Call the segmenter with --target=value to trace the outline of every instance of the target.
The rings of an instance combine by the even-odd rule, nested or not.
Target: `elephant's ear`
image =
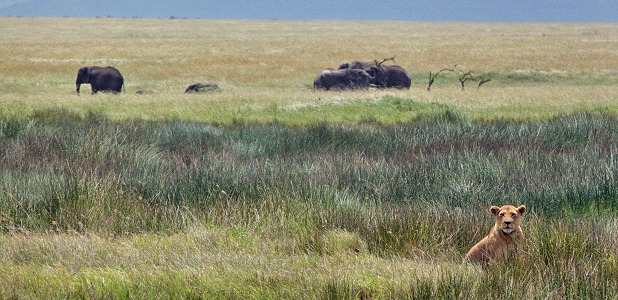
[[[79,73],[81,81],[85,83],[89,82],[90,72],[90,67],[82,67],[81,69],[80,67]]]

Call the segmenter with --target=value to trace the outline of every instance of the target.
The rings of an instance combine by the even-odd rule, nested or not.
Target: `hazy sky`
[[[244,19],[320,20],[394,20],[417,21],[506,22],[607,22],[614,23],[618,22],[618,0],[472,0],[468,1],[444,0],[419,1],[371,0],[307,0],[303,1],[285,0],[214,0],[210,1],[188,0],[167,1],[163,0],[114,0],[96,1],[74,0],[0,0],[0,16],[71,17],[111,17],[171,18]]]

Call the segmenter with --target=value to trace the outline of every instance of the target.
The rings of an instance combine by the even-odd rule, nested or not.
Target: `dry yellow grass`
[[[235,115],[257,114],[274,107],[283,112],[323,104],[374,101],[388,94],[421,102],[446,104],[474,116],[535,118],[535,113],[543,116],[585,108],[618,110],[618,24],[512,24],[388,22],[188,20],[0,18],[1,43],[0,104],[5,114],[29,114],[32,110],[59,106],[79,111],[98,110],[115,119],[139,118],[150,119],[174,118],[214,122]],[[354,59],[368,60],[392,57],[412,74],[413,86],[410,91],[316,92],[311,90],[314,77],[323,69]],[[118,97],[103,95],[92,97],[86,93],[79,97],[73,92],[77,68],[87,65],[114,65],[125,75],[126,93]],[[454,76],[444,77],[447,82],[436,82],[430,94],[426,90],[428,72],[454,66],[461,71],[559,78],[548,83],[511,81],[496,79],[478,90],[472,86],[462,93]],[[217,82],[224,91],[211,95],[184,95],[183,90],[191,83],[209,80]],[[154,95],[138,96],[133,93],[138,89],[154,90]],[[570,79],[562,84],[561,77]]]
[[[218,290],[229,298],[238,298],[241,294],[248,298],[286,298],[281,295],[293,295],[297,299],[316,299],[329,284],[350,285],[356,290],[364,290],[381,298],[387,298],[383,294],[391,293],[403,287],[410,287],[421,281],[431,282],[445,275],[467,277],[472,285],[483,276],[479,269],[458,263],[432,262],[400,258],[384,259],[362,252],[358,254],[343,247],[328,255],[307,255],[297,250],[286,251],[281,248],[292,248],[284,241],[270,240],[266,243],[251,234],[236,234],[229,230],[199,227],[170,235],[145,234],[116,238],[99,237],[95,235],[61,234],[52,235],[24,234],[0,236],[0,256],[5,263],[0,271],[3,280],[0,296],[10,297],[12,289],[24,297],[65,298],[69,295],[83,295],[88,288],[90,297],[99,298],[95,295],[113,295],[115,290],[127,298],[167,298],[176,293],[183,299],[191,288],[196,295],[213,293]],[[331,243],[337,243],[332,239],[342,239],[341,233],[328,233]],[[40,265],[26,264],[33,257],[37,257]]]

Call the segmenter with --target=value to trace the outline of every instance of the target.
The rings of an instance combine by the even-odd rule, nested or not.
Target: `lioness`
[[[505,205],[501,207],[492,206],[489,211],[495,216],[496,222],[490,231],[488,235],[470,249],[465,258],[465,261],[476,262],[484,266],[496,261],[506,260],[510,250],[523,240],[524,236],[519,224],[522,216],[527,208],[523,205],[516,207],[512,205]]]

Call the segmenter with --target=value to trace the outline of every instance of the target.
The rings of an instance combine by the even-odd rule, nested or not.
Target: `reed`
[[[566,298],[613,298],[618,290],[612,278],[618,275],[616,233],[616,147],[618,118],[614,114],[582,113],[539,122],[477,122],[447,108],[443,114],[394,125],[366,123],[354,126],[327,124],[300,127],[240,125],[219,128],[203,123],[138,121],[117,123],[94,113],[84,117],[67,110],[40,111],[25,119],[2,120],[0,227],[2,234],[0,271],[5,275],[2,297],[92,297],[179,298],[202,297],[279,298],[291,297],[374,298],[440,297],[491,298],[551,297]],[[460,264],[464,253],[489,230],[493,221],[486,207],[503,203],[526,204],[531,210],[524,222],[528,242],[510,264],[483,271]]]

